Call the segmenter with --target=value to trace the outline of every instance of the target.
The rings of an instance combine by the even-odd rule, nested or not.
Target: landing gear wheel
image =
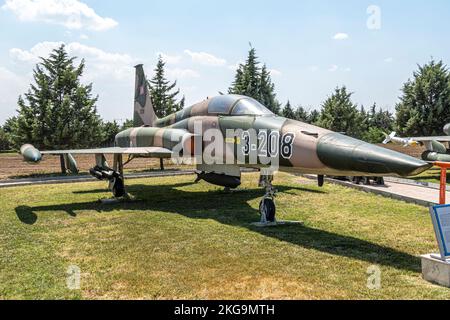
[[[116,177],[113,183],[112,192],[114,196],[114,197],[119,198],[125,195],[125,189],[123,179],[119,176],[120,177]]]
[[[264,216],[266,222],[273,223],[277,220],[275,220],[276,208],[273,199],[268,198],[264,198],[260,203],[259,210],[261,215],[264,221]]]

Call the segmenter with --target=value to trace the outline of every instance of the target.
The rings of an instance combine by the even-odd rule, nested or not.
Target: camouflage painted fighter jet
[[[450,142],[450,124],[446,124],[443,129],[445,136],[414,137],[403,138],[401,137],[397,137],[396,132],[393,132],[389,135],[385,134],[386,138],[383,142],[383,144],[393,143],[402,145],[406,147],[411,146],[423,145],[426,149],[426,151],[422,153],[422,160],[432,162],[438,161],[445,162],[450,162],[450,150],[449,146]]]
[[[272,185],[273,172],[277,170],[288,172],[318,174],[319,186],[323,185],[323,175],[346,176],[409,176],[418,174],[431,167],[428,163],[408,156],[357,140],[347,136],[305,123],[284,118],[276,115],[252,98],[238,95],[222,95],[207,99],[161,119],[156,116],[153,107],[142,65],[137,65],[136,71],[134,114],[134,127],[119,133],[115,139],[115,147],[83,150],[71,150],[39,151],[30,145],[23,146],[21,151],[26,161],[38,163],[43,155],[59,155],[65,157],[68,167],[77,172],[76,163],[72,155],[83,154],[95,154],[96,164],[89,172],[96,178],[109,181],[109,186],[116,198],[126,195],[123,177],[123,155],[129,155],[131,159],[138,157],[171,158],[178,160],[182,157],[194,158],[197,170],[197,179],[228,188],[236,188],[241,184],[241,168],[255,168],[261,171],[260,186],[265,188],[265,194],[260,204],[262,222],[275,222],[274,189]],[[114,154],[114,161],[112,168],[106,162],[104,154]]]

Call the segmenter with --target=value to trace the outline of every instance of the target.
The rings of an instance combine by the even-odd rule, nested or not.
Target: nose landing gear
[[[261,217],[260,224],[276,223],[276,208],[274,200],[277,190],[273,187],[272,183],[273,179],[273,175],[261,175],[260,177],[259,186],[265,188],[265,194],[262,200],[260,201],[259,210]]]
[[[271,227],[283,225],[298,225],[303,223],[299,221],[278,221],[276,218],[276,207],[274,199],[276,195],[277,191],[272,184],[273,179],[273,175],[260,175],[259,186],[264,188],[265,192],[262,200],[260,201],[259,210],[261,218],[259,222],[252,224],[258,227]]]

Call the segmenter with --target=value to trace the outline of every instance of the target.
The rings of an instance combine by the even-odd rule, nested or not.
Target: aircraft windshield
[[[236,101],[239,97],[238,96],[230,95],[223,95],[212,98],[208,106],[208,113],[213,114],[229,114],[231,108]]]
[[[261,104],[255,100],[250,98],[245,98],[240,100],[239,100],[237,104],[235,106],[232,111],[232,115],[272,115],[273,113]]]

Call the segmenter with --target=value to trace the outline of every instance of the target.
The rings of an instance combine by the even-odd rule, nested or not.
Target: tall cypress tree
[[[171,82],[166,79],[165,72],[165,63],[160,55],[157,63],[155,70],[155,74],[152,79],[148,83],[149,88],[152,98],[152,100],[156,115],[161,118],[165,117],[177,111],[181,110],[184,106],[185,99],[183,95],[182,99],[178,102],[175,100],[180,91],[179,89],[173,91],[177,85],[177,81]]]
[[[246,60],[244,64],[240,64],[236,72],[234,80],[228,90],[228,93],[244,95],[251,97],[257,100],[273,112],[277,114],[280,112],[280,105],[276,98],[275,87],[270,77],[270,73],[267,69],[266,65],[261,66],[256,55],[256,50],[251,46]]]
[[[34,82],[24,97],[20,96],[18,100],[18,110],[19,114],[13,127],[12,137],[16,148],[25,143],[33,143],[36,147],[46,149],[79,148],[95,146],[101,136],[101,121],[96,108],[97,97],[92,97],[92,84],[83,85],[79,79],[83,75],[85,64],[83,59],[78,66],[74,65],[75,57],[69,57],[63,44],[60,47],[52,51],[48,58],[41,58],[42,62],[38,64],[34,70]]]

